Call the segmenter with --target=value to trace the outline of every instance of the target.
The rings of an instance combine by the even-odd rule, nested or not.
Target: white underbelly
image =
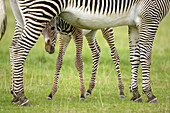
[[[98,29],[110,27],[115,27],[125,25],[134,25],[134,17],[131,17],[131,14],[113,15],[108,15],[110,16],[98,14],[91,14],[88,12],[84,12],[79,9],[75,9],[67,8],[66,10],[62,12],[59,16],[60,17],[67,22],[72,25],[76,27],[87,29]],[[134,16],[133,14],[132,16]]]

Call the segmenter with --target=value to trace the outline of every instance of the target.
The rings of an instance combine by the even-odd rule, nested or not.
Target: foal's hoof
[[[86,96],[91,95],[89,92],[86,92]]]
[[[142,97],[140,95],[138,98],[134,97],[131,98],[131,101],[138,102],[143,102]]]
[[[84,98],[80,98],[80,101],[84,101],[86,99]]]
[[[51,97],[47,97],[47,100],[52,100],[52,98]]]
[[[80,96],[80,101],[84,101],[85,100],[85,96],[83,95]]]
[[[124,95],[120,95],[120,98],[125,98],[125,96]]]
[[[125,98],[124,93],[122,90],[120,93],[120,98]]]
[[[159,103],[157,100],[157,98],[152,98],[154,99],[150,99],[146,102],[149,103]]]
[[[91,95],[91,91],[87,90],[86,95],[86,96]]]

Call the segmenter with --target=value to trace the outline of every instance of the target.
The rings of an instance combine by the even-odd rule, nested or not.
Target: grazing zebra
[[[47,99],[52,99],[53,96],[57,90],[58,81],[60,69],[62,65],[63,58],[68,45],[73,35],[73,37],[76,47],[76,62],[75,60],[76,67],[79,73],[81,87],[80,85],[81,97],[79,98],[84,100],[85,98],[84,93],[85,95],[85,88],[83,80],[83,66],[81,57],[82,49],[82,43],[83,41],[81,33],[81,29],[74,27],[61,19],[61,18],[56,17],[56,21],[57,21],[55,26],[55,22],[50,22],[50,24],[47,24],[46,28],[43,30],[42,34],[43,34],[45,38],[47,43],[45,45],[46,50],[50,53],[51,53],[51,46],[53,46],[55,42],[56,41],[50,41],[51,39],[53,40],[57,40],[52,38],[57,38],[55,37],[51,37],[51,29],[55,29],[56,27],[56,32],[59,33],[60,33],[59,46],[59,51],[56,63],[56,68],[55,75],[57,76],[54,80],[54,81],[51,93],[50,94]],[[88,90],[87,91],[87,95],[91,94],[91,92],[95,85],[95,81],[98,64],[99,59],[100,55],[100,48],[96,40],[95,39],[96,31],[98,30],[83,30],[83,33],[86,37],[88,44],[91,49],[92,53],[93,61],[92,75]],[[118,78],[119,87],[120,91],[120,97],[123,98],[124,96],[124,86],[121,77],[119,62],[119,56],[115,47],[113,32],[113,29],[111,28],[104,28],[106,29],[102,29],[103,34],[111,49],[111,55],[116,67]],[[54,20],[53,18],[52,21]]]
[[[165,17],[169,10],[170,0],[109,0],[18,0],[18,4],[24,21],[24,27],[23,31],[18,39],[18,41],[15,45],[11,50],[13,52],[12,56],[14,60],[13,59],[12,74],[13,78],[11,91],[13,95],[20,101],[20,105],[26,105],[29,103],[27,99],[24,94],[23,79],[23,65],[30,50],[34,45],[38,39],[40,34],[46,25],[53,17],[58,16],[70,24],[76,27],[80,28],[96,30],[97,29],[120,26],[124,25],[128,25],[129,29],[129,44],[130,50],[131,74],[131,80],[130,89],[133,94],[132,101],[142,101],[141,96],[138,91],[137,80],[138,67],[140,63],[142,65],[143,85],[142,84],[143,92],[148,96],[148,103],[153,102],[157,103],[157,98],[153,94],[151,89],[150,80],[151,53],[153,41],[160,22]]]
[[[0,40],[1,40],[4,34],[6,29],[7,19],[5,7],[5,1],[4,0],[0,0],[0,18],[1,16],[0,21]]]
[[[82,74],[83,69],[80,67],[84,67],[82,65],[81,53],[82,47],[82,39],[80,36],[78,37],[75,35],[79,35],[82,34],[79,29],[72,26],[65,22],[61,19],[60,18],[56,18],[51,20],[43,30],[42,33],[45,39],[45,50],[51,54],[55,51],[56,38],[58,33],[62,33],[59,35],[68,35],[63,37],[65,37],[64,39],[60,37],[60,45],[59,56],[56,65],[56,70],[60,70],[65,51],[61,51],[66,49],[67,45],[68,45],[71,38],[71,35],[75,36],[73,41],[75,41],[77,51],[76,56],[76,66],[79,72],[80,76],[80,80],[81,86],[80,91],[81,89],[81,99],[85,99],[84,95],[85,89],[83,81]],[[93,55],[93,62],[92,77],[89,85],[89,89],[87,90],[87,94],[91,94],[91,92],[95,85],[95,78],[97,70],[98,62],[100,53],[100,49],[94,36],[95,36],[97,30],[92,31],[90,30],[82,30],[87,33],[85,33],[90,47]],[[102,29],[103,34],[109,45],[111,49],[111,55],[116,67],[117,72],[118,76],[118,80],[119,84],[118,84],[120,91],[120,97],[124,99],[124,86],[121,77],[119,62],[119,56],[115,47],[113,34],[113,30],[112,28],[108,28],[106,29]],[[23,28],[24,24],[21,12],[20,11],[16,0],[10,0],[11,5],[16,21],[16,27],[14,37],[11,44],[10,49],[11,58],[10,56],[11,63],[11,67],[12,67],[13,67],[13,56],[12,58],[13,53],[11,50],[16,43],[20,34],[22,33]],[[55,87],[52,91],[52,92],[48,98],[48,99],[52,99],[52,95],[53,93],[53,96],[56,91]],[[18,99],[14,96],[12,103],[18,103],[19,99]],[[11,76],[11,79],[13,83],[13,76]],[[63,57],[60,57],[62,53]],[[14,70],[11,68],[11,72]],[[59,72],[56,74],[59,75]],[[79,34],[74,34],[77,33]]]
[[[50,53],[50,54],[54,52],[56,39],[58,31],[64,35],[64,34],[67,35],[64,39],[62,38],[60,38],[60,45],[59,56],[56,65],[56,70],[60,70],[62,62],[61,62],[64,56],[65,51],[61,51],[66,49],[66,46],[64,45],[68,45],[71,38],[70,36],[72,33],[74,37],[75,36],[74,41],[75,41],[77,50],[78,50],[76,56],[76,66],[79,72],[81,79],[81,89],[80,87],[81,93],[81,99],[82,99],[86,98],[84,96],[85,89],[82,77],[82,73],[83,69],[81,68],[82,66],[81,54],[82,44],[82,38],[80,37],[77,38],[75,35],[81,34],[79,29],[72,26],[68,24],[62,20],[58,18],[58,22],[56,25],[56,22],[53,18],[47,25],[43,30],[42,33],[45,39],[45,47],[46,51]],[[119,57],[117,51],[115,47],[113,33],[113,29],[109,28],[107,29],[103,29],[103,34],[105,38],[108,42],[110,46],[111,50],[111,54],[117,70],[118,76],[119,85],[120,93],[120,97],[123,98],[124,96],[124,86],[122,82],[120,71],[119,61]],[[91,35],[90,35],[90,31],[94,34],[91,34],[94,35],[96,34],[96,30],[94,31],[88,30],[84,30],[87,37],[88,42],[93,54],[93,62],[92,77],[91,81],[89,85],[89,90],[88,88],[87,94],[91,94],[92,89],[94,88],[95,82],[95,78],[97,70],[98,62],[100,53],[100,49],[96,41],[95,43],[92,41],[95,41]],[[18,8],[18,6],[16,2],[16,0],[11,1],[11,5],[14,15],[16,19],[16,25],[15,34],[10,47],[11,56],[12,56],[13,52],[12,54],[11,48],[16,44],[14,43],[17,42],[20,32],[22,32],[23,26],[23,21],[21,13]],[[12,101],[12,103],[16,103],[19,101],[15,96]],[[11,57],[11,64],[11,68],[13,65],[13,57]],[[52,94],[55,95],[53,94],[55,93],[51,93],[49,97],[50,98],[52,98]],[[11,80],[13,81],[13,76],[11,76]],[[54,90],[55,88],[51,91],[53,92],[57,92]],[[55,29],[56,27],[54,26],[58,26],[56,31]],[[61,57],[61,54],[63,54],[63,57]],[[59,75],[59,72],[56,74]],[[50,36],[50,40],[48,40],[49,38]],[[21,25],[20,27],[18,26]],[[79,33],[77,34],[74,33]],[[62,40],[67,40],[65,41]]]

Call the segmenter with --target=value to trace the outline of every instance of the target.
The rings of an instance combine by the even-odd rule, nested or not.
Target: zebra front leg
[[[137,27],[135,27],[129,26],[129,41],[130,55],[131,71],[131,79],[130,90],[133,94],[133,98],[132,96],[131,100],[134,101],[142,102],[142,100],[141,96],[138,91],[137,79],[138,69],[140,62],[140,57],[138,44],[139,38],[139,32]]]
[[[143,86],[142,84],[143,93],[147,95],[148,99],[147,103],[158,103],[156,96],[154,96],[151,89],[150,78],[150,74],[151,58],[152,46],[155,35],[158,27],[158,23],[156,22],[152,22],[152,24],[147,25],[143,24],[145,25],[142,24],[140,28],[140,38],[139,42],[140,52],[140,62],[142,66]]]
[[[70,37],[66,35],[61,35],[60,33],[59,37],[60,35],[59,40],[59,49],[58,56],[56,61],[55,70],[55,74],[53,82],[53,84],[51,92],[47,98],[47,100],[51,100],[56,92],[57,92],[58,84],[59,75],[60,71],[63,61],[64,56],[68,45],[71,39]]]
[[[82,57],[82,53],[83,39],[82,29],[76,28],[76,29],[73,34],[73,38],[75,43],[76,49],[76,56],[75,65],[79,73],[80,83],[80,91],[81,93],[80,100],[84,100],[85,98],[85,91],[86,91],[83,79],[83,66]]]
[[[14,71],[14,47],[18,41],[18,38],[21,36],[23,28],[22,29],[21,25],[16,22],[16,24],[14,36],[12,40],[11,44],[9,48],[10,53],[10,57],[11,71],[11,94],[13,94],[13,78],[14,74],[13,75]],[[19,103],[19,99],[18,99],[13,95],[14,97],[11,102],[12,103],[16,104]]]
[[[98,64],[100,56],[100,48],[95,38],[96,32],[98,31],[94,30],[85,35],[89,46],[91,50],[93,59],[93,63],[92,72],[91,79],[89,85],[89,87],[87,91],[86,95],[90,95],[92,91],[95,86],[96,72],[97,72]]]
[[[123,84],[121,75],[120,70],[120,59],[117,51],[115,46],[114,37],[114,33],[112,28],[104,28],[106,29],[101,29],[104,37],[106,40],[111,50],[111,55],[112,59],[114,62],[116,69],[118,77],[118,85],[120,92],[120,98],[124,98],[125,97],[124,94],[124,84]]]
[[[15,45],[13,49],[13,68],[12,66],[13,72],[12,70],[13,79],[12,90],[14,97],[19,100],[19,105],[21,106],[30,105],[29,100],[25,97],[24,93],[23,78],[23,66],[27,56],[30,50],[34,45],[38,39],[39,36],[41,32],[41,30],[37,31],[33,28],[36,28],[36,26],[32,25],[33,26],[29,29],[27,29],[28,27],[28,23],[26,23],[20,38],[19,38],[17,43]],[[42,27],[39,27],[39,29],[43,29],[43,25]]]

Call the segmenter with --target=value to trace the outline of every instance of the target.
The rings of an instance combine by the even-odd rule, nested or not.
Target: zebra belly
[[[89,12],[83,12],[82,10],[78,9],[72,9],[67,8],[66,10],[62,12],[59,16],[60,17],[67,22],[72,25],[76,27],[82,28],[85,29],[98,29],[110,27],[115,27],[125,25],[135,25],[135,13],[133,13],[133,9],[131,12],[124,14],[117,14],[107,15],[97,14],[92,14]]]

